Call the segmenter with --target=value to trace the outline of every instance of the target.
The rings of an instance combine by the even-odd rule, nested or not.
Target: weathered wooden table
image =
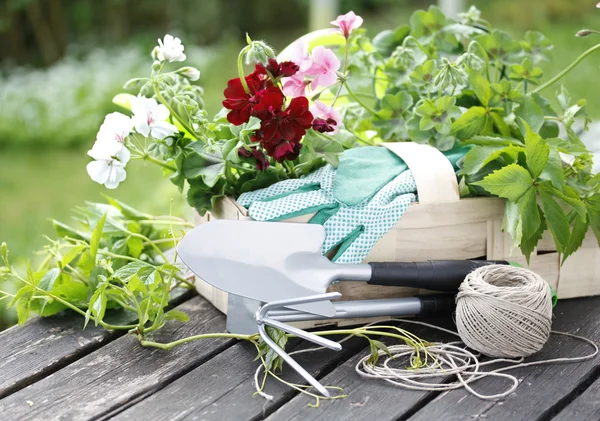
[[[231,340],[206,340],[193,342],[165,351],[141,347],[132,335],[110,332],[92,326],[82,331],[82,319],[71,314],[44,319],[33,319],[23,327],[12,328],[0,334],[0,420],[180,420],[370,420],[451,420],[456,419],[515,420],[600,420],[600,359],[573,364],[534,366],[513,371],[521,381],[516,393],[502,401],[482,401],[461,390],[444,393],[405,391],[382,382],[361,379],[354,371],[354,364],[366,351],[365,342],[359,339],[347,341],[342,352],[326,351],[300,354],[297,360],[325,384],[343,386],[348,397],[342,400],[322,401],[319,408],[309,408],[310,399],[274,381],[269,382],[265,391],[274,396],[272,402],[253,395],[252,378],[257,366],[255,349],[252,345]],[[174,322],[166,326],[155,339],[165,342],[193,334],[225,331],[225,318],[202,298],[189,293],[176,299],[173,303],[192,317],[188,323]],[[555,309],[554,329],[575,333],[600,341],[600,297],[561,301]],[[540,359],[589,353],[589,345],[564,337],[554,337],[536,358]],[[498,380],[486,379],[475,384],[480,390],[487,393],[499,392],[505,385]],[[448,340],[434,331],[406,326],[427,340]],[[300,381],[288,368],[286,378]],[[434,323],[444,324],[444,320],[430,320]],[[296,342],[296,348],[308,345]]]

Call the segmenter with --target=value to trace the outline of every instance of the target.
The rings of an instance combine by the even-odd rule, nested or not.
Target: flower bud
[[[124,86],[123,85],[123,89],[131,89],[139,86],[144,80],[148,80],[147,79],[137,78],[133,78],[126,82]]]
[[[200,71],[197,69],[193,67],[186,66],[177,70],[177,73],[185,77],[191,81],[197,81],[200,77]]]
[[[155,71],[159,71],[161,67],[161,62],[159,61],[154,61],[152,65],[152,70]]]
[[[248,64],[260,63],[266,65],[268,64],[268,58],[275,58],[275,54],[272,48],[262,41],[251,41],[250,45],[249,43],[250,48],[246,55],[246,60]]]
[[[158,55],[160,51],[160,48],[157,46],[155,46],[151,53],[151,58],[156,61],[157,59],[158,61]]]
[[[587,29],[583,29],[579,31],[576,34],[577,37],[585,37],[591,34],[592,32],[591,30]]]

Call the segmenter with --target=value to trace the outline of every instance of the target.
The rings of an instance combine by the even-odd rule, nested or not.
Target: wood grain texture
[[[83,331],[83,318],[70,312],[64,312],[55,316],[44,318],[36,318],[29,321],[22,327],[16,326],[0,333],[0,386],[0,399],[48,375],[124,334],[124,331],[108,331],[100,327],[95,327],[92,322]],[[128,312],[114,312],[107,314],[106,322],[117,324],[130,324],[136,322],[137,316]],[[194,291],[180,289],[173,291],[171,305],[176,305],[185,301],[195,295]]]
[[[87,420],[105,416],[161,389],[167,384],[211,358],[233,344],[234,340],[212,339],[191,342],[167,351],[141,347],[133,335],[125,335],[45,378],[5,398],[0,401],[0,412],[2,420],[38,420],[42,419]],[[188,323],[169,322],[154,339],[165,342],[196,334],[224,331],[225,322],[224,317],[205,300],[199,296],[176,308],[188,313],[191,319]]]
[[[257,351],[253,345],[246,343],[238,343],[203,365],[185,375],[147,399],[128,409],[113,419],[121,421],[130,420],[147,420],[146,414],[152,414],[152,421],[200,420],[209,421],[234,420],[239,421],[260,419],[296,396],[298,392],[272,379],[268,380],[265,392],[273,396],[273,400],[268,401],[258,396],[254,396],[253,377],[259,363],[255,361]],[[305,369],[318,378],[325,372],[350,357],[363,348],[365,341],[359,338],[354,338],[344,343],[343,351],[337,352],[325,350],[293,356]],[[289,366],[284,365],[283,378],[287,381],[306,384]],[[303,343],[299,346],[290,348],[294,350],[312,348],[313,344]],[[311,402],[309,398],[303,396],[304,405]]]
[[[600,419],[600,379],[596,379],[586,390],[561,411],[560,411],[556,417],[552,418],[553,421],[596,421]],[[600,367],[595,375],[600,376]]]
[[[586,383],[594,374],[599,363],[598,358],[579,363],[555,364],[527,367],[509,371],[519,379],[520,384],[516,391],[507,398],[499,401],[490,401],[482,400],[463,390],[457,390],[440,395],[414,415],[410,420],[428,420],[434,419],[453,420],[471,420],[475,419],[523,421],[546,420],[560,407],[572,400],[579,386]],[[597,314],[597,310],[600,298],[560,301],[555,309],[553,329],[559,331],[572,332],[596,341],[600,340],[600,319]],[[543,350],[526,361],[572,356],[580,356],[590,353],[591,349],[589,345],[571,338],[553,335]],[[495,378],[487,378],[473,384],[476,390],[485,394],[499,393],[508,385]]]

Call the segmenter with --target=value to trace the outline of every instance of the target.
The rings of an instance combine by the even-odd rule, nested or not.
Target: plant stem
[[[177,168],[168,164],[165,162],[155,158],[146,153],[145,153],[141,155],[141,159],[151,162],[169,170],[173,172],[177,172]]]
[[[197,133],[175,112],[159,91],[157,83],[154,83],[154,91],[156,96],[161,103],[166,106],[170,113],[170,115],[174,117],[182,126],[188,133],[196,139],[200,139]]]
[[[292,162],[288,161],[284,161],[283,165],[288,171],[290,176],[294,178],[298,178],[298,176],[294,166]]]
[[[145,340],[140,338],[140,345],[148,347],[152,347],[164,350],[168,350],[176,346],[189,342],[197,340],[205,339],[218,338],[226,338],[243,340],[247,340],[253,342],[257,340],[259,334],[248,335],[225,333],[206,333],[208,334],[203,334],[191,336],[167,343],[161,343],[150,341]]]
[[[247,52],[250,47],[249,45],[248,45],[241,50],[238,56],[238,73],[242,87],[243,87],[245,92],[249,95],[251,94],[245,78],[243,67],[243,60],[244,56]]]
[[[360,100],[350,88],[347,82],[348,81],[344,81],[344,86],[345,86],[348,93],[355,101],[369,112],[374,115],[376,115],[377,114],[375,110],[365,104]]]
[[[532,91],[531,90],[531,94],[537,93],[550,86],[559,80],[567,74],[580,62],[589,55],[600,48],[600,43],[587,50],[583,53],[574,61],[562,71],[551,79],[545,83],[541,85]]]

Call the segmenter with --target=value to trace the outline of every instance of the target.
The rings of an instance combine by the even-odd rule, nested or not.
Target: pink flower
[[[292,77],[284,78],[282,79],[283,85],[282,90],[285,95],[293,98],[305,96],[305,89],[308,82],[305,82],[303,74],[298,73]]]
[[[600,3],[597,3],[596,7],[599,8],[600,8]]]
[[[353,30],[358,28],[363,24],[363,19],[352,11],[351,11],[344,15],[339,15],[335,21],[331,21],[330,23],[335,26],[339,27],[339,32],[347,39],[352,31]]]
[[[292,44],[291,48],[290,59],[292,61],[299,66],[299,72],[303,73],[307,71],[312,65],[312,61],[308,53],[308,42],[301,39]]]
[[[321,119],[331,124],[329,124],[334,130],[330,132],[333,134],[337,133],[341,124],[341,116],[335,108],[327,106],[326,104],[320,101],[316,100],[310,108],[311,112],[316,119]]]
[[[332,51],[321,46],[316,46],[312,52],[313,65],[304,73],[309,76],[315,76],[311,84],[311,89],[314,90],[319,86],[326,87],[334,84],[337,79],[337,71],[340,67],[340,61]]]

